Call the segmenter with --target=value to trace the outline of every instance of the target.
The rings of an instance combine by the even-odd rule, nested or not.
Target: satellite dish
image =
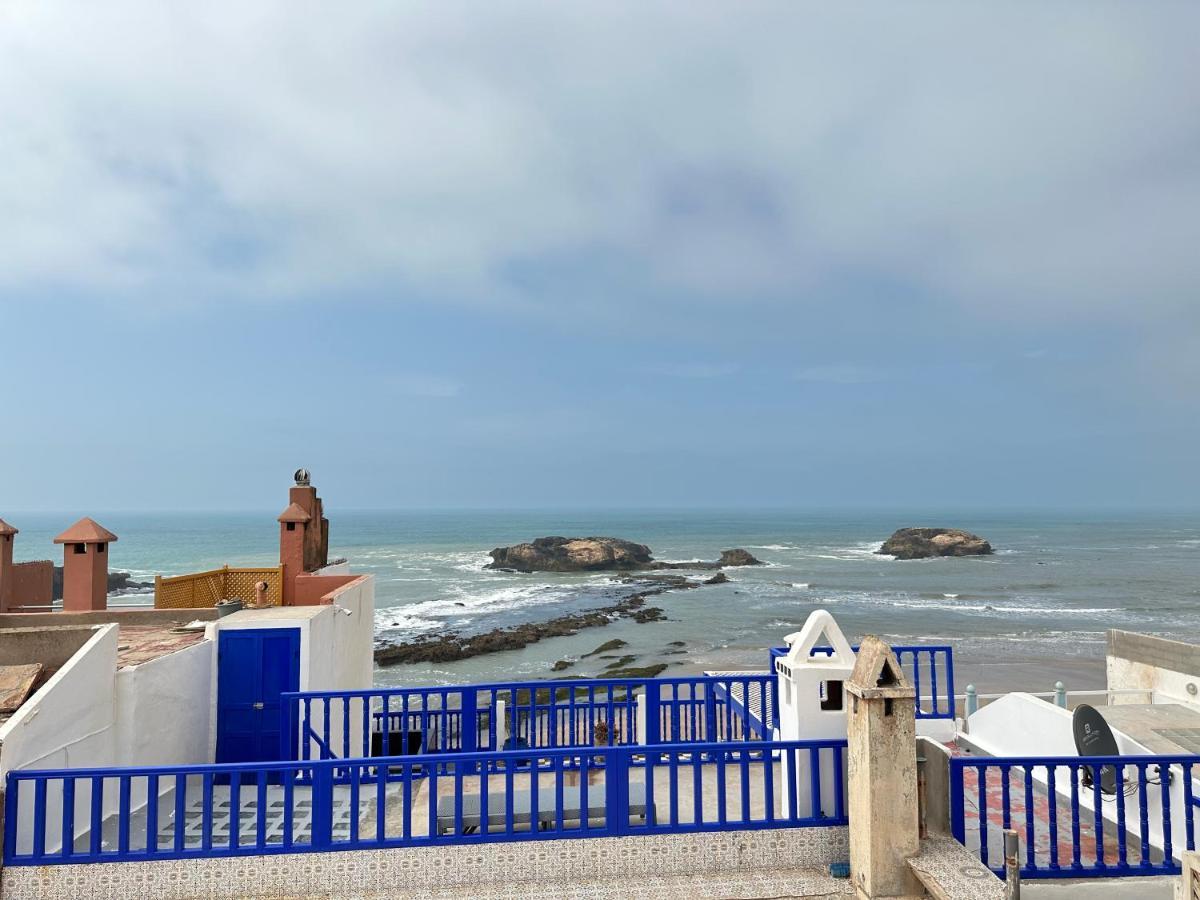
[[[1073,715],[1073,732],[1075,745],[1080,756],[1086,757],[1119,755],[1119,749],[1114,735],[1109,725],[1095,708],[1084,703],[1075,709]],[[1115,794],[1117,790],[1116,771],[1114,765],[1100,766],[1100,783],[1101,791],[1106,794]],[[1092,786],[1095,769],[1085,768],[1083,772],[1083,782],[1085,786]]]

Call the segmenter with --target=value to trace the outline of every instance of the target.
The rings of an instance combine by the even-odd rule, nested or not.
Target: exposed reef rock
[[[134,594],[151,592],[154,587],[154,582],[145,582],[135,581],[129,573],[121,572],[109,572],[107,578],[107,594]],[[63,568],[59,566],[54,566],[52,578],[52,599],[57,600],[63,599]]]
[[[611,537],[569,537],[552,536],[539,538],[531,542],[493,549],[490,553],[492,561],[486,568],[528,573],[544,572],[642,571],[660,569],[717,569],[728,566],[760,565],[760,561],[744,549],[725,550],[718,561],[673,563],[655,561],[646,545]]]
[[[676,585],[663,585],[637,591],[609,606],[589,611],[565,615],[540,623],[529,623],[493,630],[479,635],[465,635],[455,632],[417,638],[411,642],[378,645],[374,653],[375,661],[381,665],[409,663],[441,663],[457,661],[488,653],[519,649],[546,638],[575,635],[584,628],[602,627],[622,618],[631,618],[640,623],[659,621],[665,618],[662,608],[645,606],[647,598],[673,590],[685,590],[701,587],[697,581]],[[608,649],[611,642],[596,650]]]
[[[908,560],[947,556],[966,556],[991,554],[993,550],[989,542],[979,536],[959,529],[919,527],[897,529],[877,553],[892,556],[901,560]]]
[[[745,566],[762,565],[762,562],[747,551],[739,548],[723,551],[720,558],[716,564],[720,567],[738,567]]]

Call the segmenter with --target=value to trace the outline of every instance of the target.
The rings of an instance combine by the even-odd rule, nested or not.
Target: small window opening
[[[884,716],[889,717],[893,715],[893,700],[890,698],[885,698],[884,705]]]
[[[822,681],[820,709],[824,711],[840,711],[844,709],[844,701],[843,682],[839,680]]]
[[[286,525],[286,530],[290,532],[295,530],[295,522],[287,522]]]
[[[79,555],[86,554],[86,545],[83,543],[74,543],[73,546],[73,553]]]
[[[889,663],[885,661],[881,669],[877,682],[877,686],[894,686],[898,684],[898,677]]]
[[[96,552],[99,554],[104,554],[106,545],[102,543],[99,544],[97,544],[97,548]]]

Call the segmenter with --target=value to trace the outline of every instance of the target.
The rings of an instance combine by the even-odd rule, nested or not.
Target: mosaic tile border
[[[606,881],[646,878],[664,878],[819,868],[849,857],[847,827],[719,832],[641,837],[553,840],[428,848],[412,848],[227,858],[5,868],[0,874],[3,900],[73,900],[84,895],[102,900],[200,900],[235,897],[307,897],[365,895],[389,890],[392,896],[426,896],[431,892],[486,886],[528,896],[530,886],[540,883]]]

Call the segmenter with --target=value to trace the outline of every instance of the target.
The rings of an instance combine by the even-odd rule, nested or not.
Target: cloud
[[[0,302],[49,290],[155,305],[330,296],[387,285],[389,295],[529,309],[601,306],[624,315],[659,303],[700,316],[733,308],[820,305],[848,278],[865,275],[925,302],[988,318],[1182,319],[1196,326],[1200,230],[1200,56],[1193,51],[1200,6],[1176,2],[1002,5],[755,3],[739,4],[513,3],[464,6],[420,3],[182,3],[9,1],[0,13]],[[563,289],[604,282],[612,290]]]

